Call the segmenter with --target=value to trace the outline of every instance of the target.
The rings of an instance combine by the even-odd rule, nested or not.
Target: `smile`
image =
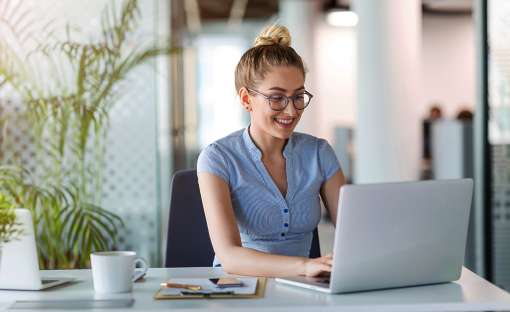
[[[289,126],[293,123],[295,119],[293,118],[274,118],[275,121],[279,124],[283,126]]]

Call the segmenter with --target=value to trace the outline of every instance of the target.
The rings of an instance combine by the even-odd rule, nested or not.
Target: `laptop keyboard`
[[[326,276],[327,277],[306,277],[304,278],[307,282],[312,283],[324,285],[329,285],[330,283],[330,277]]]

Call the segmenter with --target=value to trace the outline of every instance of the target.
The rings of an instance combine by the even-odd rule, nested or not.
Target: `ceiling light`
[[[326,19],[329,25],[340,27],[352,27],[356,26],[358,22],[358,18],[357,14],[351,11],[341,10],[332,10],[326,13]]]

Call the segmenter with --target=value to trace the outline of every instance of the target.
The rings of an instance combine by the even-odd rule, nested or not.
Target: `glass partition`
[[[488,52],[487,56],[488,68],[488,142],[490,150],[487,169],[490,170],[490,186],[487,190],[490,197],[488,203],[491,210],[491,227],[490,231],[491,243],[489,247],[491,253],[490,262],[493,282],[503,288],[510,289],[510,246],[509,242],[510,232],[510,39],[510,2],[501,0],[490,0],[487,6],[487,36]]]
[[[165,70],[157,60],[170,52],[162,45],[169,44],[161,39],[160,24],[167,14],[162,14],[161,10],[170,10],[156,0],[126,0],[120,1],[95,0],[86,2],[54,1],[0,1],[0,125],[2,129],[0,137],[1,192],[9,195],[15,206],[32,209],[36,223],[41,268],[80,268],[89,266],[89,253],[95,250],[134,250],[154,266],[160,265],[160,211],[167,195],[161,193],[162,177],[170,172],[161,173],[161,161],[168,162],[161,155],[160,128],[170,118],[160,119],[158,114],[162,105],[168,105],[168,99],[161,95],[168,86],[164,79]]]

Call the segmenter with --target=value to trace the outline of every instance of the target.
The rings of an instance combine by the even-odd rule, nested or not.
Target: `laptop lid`
[[[340,194],[338,217],[335,234],[334,261],[329,290],[334,293],[438,283],[451,281],[459,279],[464,258],[473,187],[473,181],[469,178],[468,179],[444,180],[358,185],[347,185],[342,188]]]
[[[32,217],[30,211],[26,209],[15,209],[16,219],[20,225],[23,232],[20,238],[7,243],[2,246],[2,254],[0,260],[0,289],[10,289],[37,290],[42,288],[38,262]]]

